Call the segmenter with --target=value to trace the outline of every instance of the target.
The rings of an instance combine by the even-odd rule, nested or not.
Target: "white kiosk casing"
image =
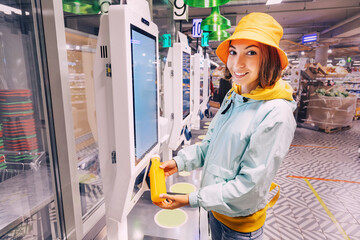
[[[164,115],[170,122],[169,126],[170,138],[169,136],[168,146],[170,150],[176,150],[180,145],[182,141],[186,140],[184,133],[186,127],[190,132],[190,123],[192,108],[190,92],[191,87],[190,74],[190,64],[191,50],[188,44],[186,35],[178,32],[179,42],[173,44],[173,47],[169,48],[166,62],[164,70],[164,78],[163,82],[164,86]]]
[[[206,56],[204,60],[203,58],[203,100],[206,104],[204,105],[207,105],[210,97],[210,65],[211,67],[209,56],[206,52]],[[207,106],[206,107],[207,109]]]
[[[114,5],[110,6],[108,15],[102,15],[99,32],[94,70],[94,74],[98,133],[99,155],[104,190],[108,239],[127,239],[127,221],[126,217],[146,189],[145,178],[151,156],[158,153],[160,143],[159,130],[158,83],[159,70],[158,63],[158,27],[151,21],[148,3],[144,0],[130,1],[128,5]]]
[[[192,74],[191,74],[193,86],[193,93],[194,93],[192,97],[193,101],[193,112],[191,120],[191,128],[196,130],[200,130],[200,121],[204,115],[206,109],[208,109],[209,93],[209,67],[208,54],[206,59],[204,59],[201,47],[198,52],[192,56],[192,62],[191,66],[192,70]]]

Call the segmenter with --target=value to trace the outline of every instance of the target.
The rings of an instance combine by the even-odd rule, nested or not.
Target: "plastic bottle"
[[[160,168],[160,158],[158,155],[151,158],[152,165],[151,163],[151,165],[149,174],[150,176],[150,182],[151,200],[154,202],[161,202],[166,199],[158,197],[161,194],[165,194],[167,193],[166,189],[165,178],[164,170]]]

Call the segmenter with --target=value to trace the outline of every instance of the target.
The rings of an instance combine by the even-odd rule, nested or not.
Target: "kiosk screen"
[[[157,82],[156,43],[156,37],[135,26],[131,25],[131,43],[132,65],[133,95],[134,130],[135,142],[135,150],[136,164],[143,158],[145,154],[151,150],[158,142],[158,131],[157,92]]]
[[[183,75],[183,119],[185,119],[190,113],[190,54],[185,52],[183,52],[183,63],[182,67]]]

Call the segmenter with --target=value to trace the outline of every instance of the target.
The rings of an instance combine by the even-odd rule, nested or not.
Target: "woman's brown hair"
[[[280,59],[277,49],[268,45],[263,44],[259,43],[261,54],[259,76],[258,81],[259,79],[259,84],[262,88],[271,87],[274,85],[281,76],[282,71]],[[224,75],[225,79],[231,79],[232,76],[229,70],[226,65]]]

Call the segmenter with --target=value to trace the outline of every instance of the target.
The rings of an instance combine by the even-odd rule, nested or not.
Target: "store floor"
[[[281,195],[274,207],[268,210],[266,224],[264,228],[265,240],[340,240],[345,239],[360,240],[360,160],[358,151],[360,143],[360,120],[353,122],[353,126],[348,130],[329,134],[304,128],[297,128],[291,147],[278,172],[274,181],[281,186]],[[193,131],[193,135],[195,139],[207,130]],[[205,122],[211,119],[203,119],[201,126],[206,126]]]
[[[358,151],[360,143],[360,121],[354,121],[353,127],[348,130],[329,134],[303,128],[297,128],[293,142],[288,154],[281,166],[274,181],[281,186],[281,196],[275,206],[268,210],[267,222],[265,228],[265,239],[284,239],[288,240],[295,239],[324,240],[343,239],[360,240],[360,160]]]

